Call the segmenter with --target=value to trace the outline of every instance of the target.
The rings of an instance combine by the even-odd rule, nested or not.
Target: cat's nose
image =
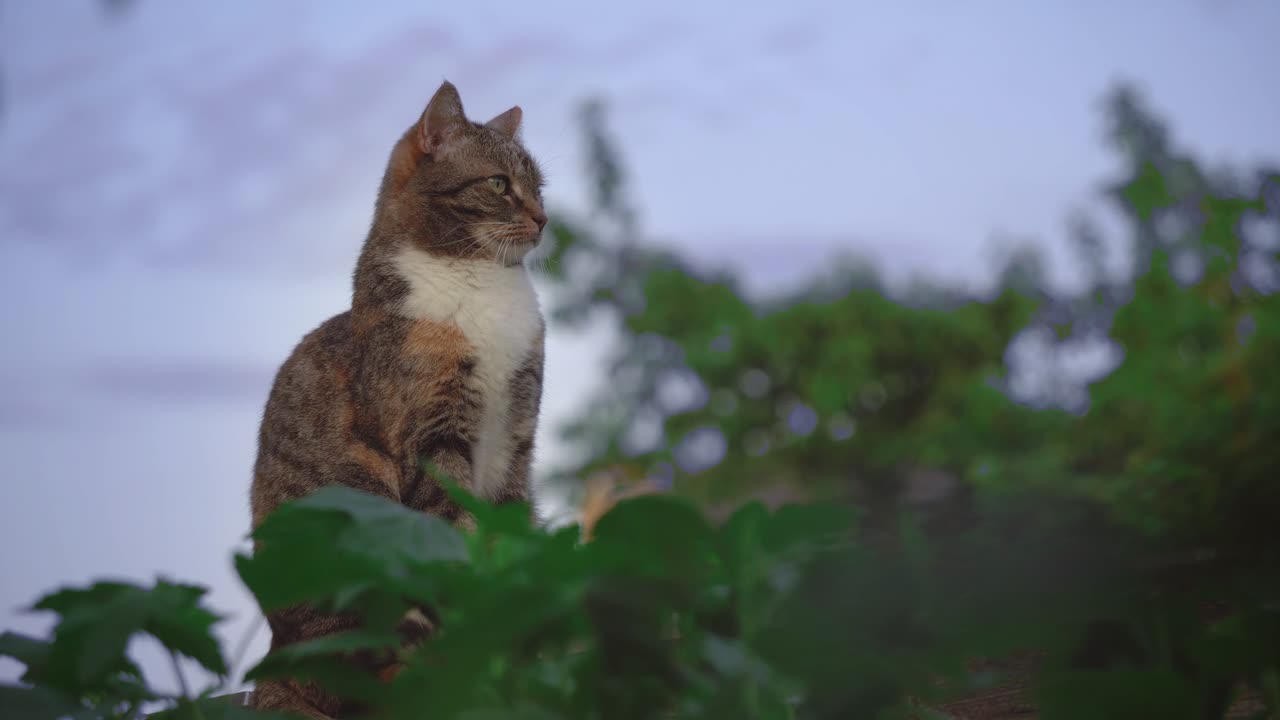
[[[548,218],[545,212],[539,207],[534,207],[529,210],[529,216],[538,227],[539,233],[543,230],[548,221]]]

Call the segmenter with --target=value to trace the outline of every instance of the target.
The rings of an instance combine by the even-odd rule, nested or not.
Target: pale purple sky
[[[917,271],[975,282],[991,257],[994,234],[1035,237],[1063,262],[1064,216],[1074,207],[1096,207],[1098,186],[1115,168],[1101,141],[1100,97],[1118,78],[1136,80],[1183,141],[1215,161],[1280,160],[1280,100],[1273,87],[1280,5],[1272,0],[877,2],[460,3],[138,2],[134,12],[114,19],[84,1],[0,3],[0,53],[6,108],[0,129],[0,337],[0,446],[7,474],[0,510],[0,627],[40,631],[46,623],[15,610],[59,583],[109,576],[148,580],[159,573],[212,586],[214,605],[236,615],[223,632],[236,640],[254,613],[230,568],[230,552],[247,530],[247,489],[258,416],[272,372],[302,334],[348,302],[350,268],[367,228],[376,184],[389,147],[445,77],[457,83],[469,112],[485,117],[518,103],[525,109],[525,142],[548,166],[552,207],[581,208],[585,195],[575,117],[576,102],[593,94],[607,98],[647,231],[709,263],[733,262],[762,290],[796,283],[836,250],[868,254],[899,276]],[[606,335],[551,333],[541,468],[557,453],[552,430],[594,381]],[[165,685],[172,679],[144,646],[143,663]],[[17,666],[0,660],[0,681],[14,678]]]

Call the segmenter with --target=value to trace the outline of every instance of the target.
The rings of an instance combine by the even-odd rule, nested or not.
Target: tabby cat
[[[547,220],[541,201],[542,173],[517,136],[523,114],[517,105],[482,125],[467,120],[456,87],[445,81],[418,120],[394,146],[379,192],[372,225],[355,270],[352,306],[307,335],[280,368],[265,409],[251,491],[252,518],[255,527],[280,504],[326,485],[343,484],[465,526],[471,521],[425,467],[435,467],[473,493],[497,503],[526,500],[543,373],[544,322],[523,259],[537,245]],[[310,683],[273,682],[259,684],[253,705],[321,718],[350,714],[353,710]],[[273,649],[356,626],[355,617],[321,615],[303,604],[268,615]],[[420,640],[430,625],[416,610],[402,627],[408,641]],[[351,657],[372,672],[385,672],[386,653]]]

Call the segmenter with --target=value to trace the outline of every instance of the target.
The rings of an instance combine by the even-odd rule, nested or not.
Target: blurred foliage
[[[1241,531],[1240,516],[1274,508],[1280,488],[1266,471],[1280,461],[1280,376],[1268,370],[1280,329],[1275,260],[1280,244],[1280,170],[1212,175],[1172,145],[1166,130],[1130,89],[1119,89],[1109,100],[1109,136],[1124,174],[1106,192],[1129,233],[1127,275],[1107,274],[1104,243],[1094,222],[1078,216],[1071,227],[1087,284],[1068,297],[1051,290],[1035,247],[1012,251],[991,292],[977,295],[939,285],[918,285],[896,294],[867,266],[838,267],[793,296],[761,301],[746,299],[731,271],[712,274],[644,244],[618,195],[618,161],[604,152],[596,217],[558,223],[555,234],[565,293],[555,316],[571,323],[605,315],[615,318],[621,337],[606,387],[566,434],[586,448],[586,462],[562,474],[574,479],[601,468],[626,468],[631,475],[656,478],[700,499],[719,499],[765,487],[849,498],[893,511],[914,475],[932,472],[986,492],[1040,488],[1099,501],[1116,515],[1148,531],[1186,534]],[[1047,338],[1041,364],[1052,370],[1055,357],[1086,344],[1110,345],[1124,356],[1116,370],[1096,378],[1048,377],[1033,398],[1012,394],[1007,354],[1013,340]],[[603,134],[597,111],[585,116],[592,148]]]
[[[1275,275],[1280,236],[1280,172],[1210,171],[1180,149],[1133,92],[1121,88],[1109,100],[1109,136],[1121,168],[1107,194],[1127,236],[1125,272],[1109,271],[1099,222],[1077,215],[1071,227],[1087,283],[1076,293],[1054,291],[1034,250],[1012,251],[987,294],[922,283],[895,291],[865,264],[842,262],[788,298],[747,298],[732,271],[708,272],[644,241],[601,105],[587,106],[582,117],[596,190],[590,214],[558,216],[551,227],[556,320],[569,326],[601,322],[619,331],[607,383],[565,434],[587,460],[559,477],[646,480],[672,491],[621,501],[588,530],[532,528],[522,506],[491,507],[454,491],[478,520],[473,534],[347,489],[328,488],[282,509],[256,532],[265,549],[236,559],[240,576],[267,610],[302,600],[365,617],[362,630],[290,647],[263,660],[248,677],[305,676],[366,705],[369,717],[510,718],[772,718],[939,717],[949,700],[988,689],[999,679],[976,659],[1035,653],[1034,693],[1042,718],[1219,718],[1247,695],[1262,718],[1280,711],[1280,372],[1280,306]],[[173,717],[256,715],[212,698],[228,674],[198,589],[161,582],[150,588],[108,583],[55,592],[35,607],[59,615],[51,638],[0,636],[0,652],[27,665],[22,686],[0,687],[4,717],[133,717],[144,702],[164,703]],[[145,633],[221,678],[205,691],[166,697],[155,691],[125,654],[128,638]],[[419,604],[433,609],[439,631],[422,649],[398,651],[404,670],[387,682],[346,669],[341,653],[389,646],[402,613]],[[1110,345],[1122,359],[1109,370],[1085,378],[1061,372],[1063,355],[1086,344]],[[1041,357],[1019,358],[1016,345],[1037,343]]]

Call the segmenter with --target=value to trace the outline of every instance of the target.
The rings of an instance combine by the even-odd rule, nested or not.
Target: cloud
[[[195,407],[260,405],[266,400],[276,368],[197,361],[147,359],[134,362],[107,363],[88,368],[25,372],[20,375],[10,374],[0,379],[0,431],[55,430],[61,432],[99,422],[145,406]]]
[[[814,48],[821,39],[821,30],[812,23],[793,23],[773,27],[762,35],[759,41],[760,48],[770,54],[781,56],[796,56]]]
[[[408,22],[344,54],[316,45],[256,42],[260,27],[247,40],[231,32],[182,34],[189,47],[146,34],[139,58],[122,58],[101,48],[79,51],[71,61],[50,60],[36,69],[36,91],[23,96],[0,171],[0,242],[30,242],[86,262],[128,256],[162,269],[185,266],[299,266],[321,258],[347,262],[366,231],[383,162],[396,136],[411,123],[438,81],[446,75],[464,84],[464,96],[481,97],[509,77],[547,66],[567,68],[624,64],[677,37],[676,29],[664,24],[645,25],[615,43],[579,44],[560,34],[533,31],[498,36],[481,48],[468,48],[450,28],[431,22]]]
[[[624,118],[634,127],[636,118],[651,116],[655,118],[670,116],[683,121],[691,119],[699,123],[702,128],[712,130],[722,130],[737,125],[742,115],[726,108],[727,103],[676,85],[668,84],[640,85],[626,89],[607,98],[611,117]],[[651,136],[659,136],[663,128],[651,124]]]
[[[234,405],[265,401],[274,375],[274,370],[263,367],[200,361],[171,360],[167,361],[147,361],[125,364],[109,364],[86,371],[81,378],[83,387],[101,394],[136,401],[157,401],[165,403],[192,404],[224,403]]]
[[[40,127],[27,133],[0,173],[0,191],[7,199],[0,220],[10,241],[37,242],[87,259],[128,253],[163,265],[187,259],[207,263],[230,259],[261,260],[286,247],[296,250],[314,238],[264,237],[264,233],[299,229],[281,225],[279,219],[309,215],[313,208],[328,208],[345,188],[344,178],[367,157],[365,176],[372,175],[383,151],[368,153],[372,143],[390,144],[367,114],[392,102],[397,77],[422,76],[423,64],[456,45],[451,34],[431,24],[412,25],[349,59],[327,56],[310,48],[288,47],[249,62],[229,63],[241,51],[228,36],[166,64],[138,68],[101,58],[101,72],[62,77],[61,93],[48,92],[24,110],[20,119]],[[96,93],[90,83],[103,72],[116,75],[113,91]]]
[[[0,431],[11,430],[27,430],[60,426],[67,420],[67,415],[56,410],[44,402],[42,398],[30,396],[23,393],[16,387],[5,387],[3,397],[0,397]]]

